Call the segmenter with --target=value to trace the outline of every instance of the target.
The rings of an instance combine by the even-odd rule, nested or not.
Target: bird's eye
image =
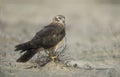
[[[60,19],[61,21],[61,17],[57,17]]]

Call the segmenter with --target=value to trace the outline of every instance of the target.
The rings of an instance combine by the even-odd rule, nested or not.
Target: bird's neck
[[[50,24],[52,24],[56,26],[64,27],[65,25],[66,24],[59,22],[55,21]]]

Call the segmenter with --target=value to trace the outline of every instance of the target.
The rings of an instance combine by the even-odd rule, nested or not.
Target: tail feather
[[[39,48],[35,47],[35,45],[33,45],[31,41],[28,41],[28,42],[20,44],[15,46],[15,51],[17,51],[21,50],[20,54],[21,53],[25,51],[26,51],[21,57],[17,59],[17,62],[26,62],[30,59],[37,53],[37,49]]]
[[[25,52],[24,51],[32,49],[32,45],[31,47],[30,42],[25,42],[27,43],[20,44],[15,46],[16,49],[14,50],[17,51],[21,50],[21,52]]]
[[[26,62],[34,56],[37,52],[37,50],[33,50],[35,49],[28,51],[26,51],[18,60],[17,58],[17,62]]]

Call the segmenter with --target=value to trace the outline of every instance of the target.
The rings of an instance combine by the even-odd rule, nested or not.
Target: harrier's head
[[[58,15],[53,18],[53,22],[55,22],[65,24],[65,16],[61,15]]]

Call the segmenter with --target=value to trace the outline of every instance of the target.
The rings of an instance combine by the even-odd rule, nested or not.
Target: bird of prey
[[[20,51],[18,50],[22,51],[19,53],[23,53],[24,52],[23,56],[22,54],[21,57],[17,59],[17,62],[26,62],[32,58],[38,51],[40,48],[44,49],[46,52],[46,50],[49,51],[49,56],[51,59],[51,60],[55,61],[53,60],[57,57],[53,54],[54,50],[55,52],[57,48],[59,43],[62,41],[65,36],[65,16],[61,15],[58,15],[54,17],[52,23],[51,23],[43,28],[43,29],[36,33],[36,34],[32,40],[31,38],[31,40],[21,44],[16,45],[15,47],[15,51]]]

